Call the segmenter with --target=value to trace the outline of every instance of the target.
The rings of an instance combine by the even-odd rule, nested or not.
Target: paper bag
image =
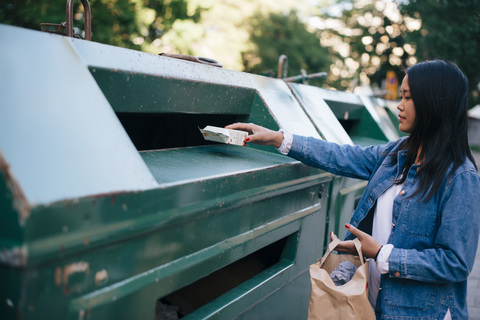
[[[354,243],[359,255],[335,254],[331,254],[335,247],[341,242],[338,238],[329,244],[328,249],[325,254],[317,263],[310,265],[310,277],[312,286],[309,305],[308,320],[318,320],[322,319],[335,320],[346,320],[375,319],[375,315],[368,299],[368,271],[369,273],[368,261],[364,262],[360,241],[355,238]],[[358,267],[352,279],[348,282],[340,286],[336,286],[330,277],[330,273],[343,261],[349,261]]]

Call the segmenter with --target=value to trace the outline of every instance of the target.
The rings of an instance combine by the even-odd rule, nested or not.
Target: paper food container
[[[207,126],[203,129],[199,129],[203,135],[205,140],[214,141],[227,144],[239,145],[244,146],[245,144],[245,139],[248,135],[248,132],[237,130],[228,129],[219,127]]]

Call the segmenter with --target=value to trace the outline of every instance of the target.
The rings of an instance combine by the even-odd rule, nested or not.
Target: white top
[[[393,201],[403,188],[403,184],[399,185],[394,185],[385,191],[377,200],[377,204],[374,211],[374,214],[372,230],[372,236],[379,244],[383,246],[377,258],[377,264],[374,259],[370,259],[369,268],[369,300],[373,308],[375,308],[375,304],[379,289],[380,283],[380,278],[381,274],[388,273],[389,269],[389,264],[388,262],[390,254],[393,248],[393,245],[387,244],[392,228],[392,221]]]

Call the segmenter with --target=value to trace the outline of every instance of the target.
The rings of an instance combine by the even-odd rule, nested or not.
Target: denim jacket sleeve
[[[437,200],[429,200],[438,202],[437,206],[438,210],[437,214],[438,218],[437,232],[434,236],[432,247],[421,249],[403,249],[401,245],[396,246],[392,251],[389,261],[389,277],[417,280],[434,283],[453,282],[466,280],[473,266],[479,238],[480,220],[480,198],[478,194],[480,187],[480,178],[473,166],[469,168],[461,167],[452,178],[448,178],[446,183]]]
[[[358,179],[369,180],[372,175],[383,159],[386,152],[395,145],[392,143],[380,146],[373,146],[364,148],[357,145],[342,145],[310,137],[306,137],[294,135],[292,146],[288,155],[293,158],[298,160],[307,165],[325,170],[331,173]]]

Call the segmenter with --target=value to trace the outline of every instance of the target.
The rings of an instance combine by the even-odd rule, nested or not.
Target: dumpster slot
[[[386,138],[378,126],[377,122],[373,119],[371,114],[367,111],[364,105],[360,104],[346,103],[342,101],[324,100],[332,110],[342,126],[355,144],[366,146],[376,144],[378,144]]]
[[[359,105],[348,104],[340,102],[334,101],[326,101],[343,127],[347,133],[351,134],[357,125],[358,126],[362,118],[363,112],[363,106]]]
[[[228,124],[240,121],[239,116],[233,115],[186,114],[156,114],[134,113],[117,113],[118,118],[138,151],[154,150],[205,145],[219,144],[215,142],[205,140],[199,130],[199,128],[203,128],[208,125],[223,127]]]
[[[293,240],[297,238],[296,233],[277,241],[221,269],[216,271],[197,281],[158,300],[155,309],[155,319],[163,319],[165,316],[164,312],[173,312],[178,309],[178,317],[181,318],[189,314],[224,294],[244,282],[261,273],[271,267],[280,262],[282,258],[291,258],[288,250],[287,240],[291,238]]]
[[[355,132],[361,121],[363,116],[364,110],[363,105],[351,103],[347,103],[344,101],[338,101],[325,99],[325,101],[331,109],[338,120],[347,133],[351,136]]]
[[[203,128],[208,125],[223,127],[234,122],[248,121],[258,108],[265,108],[265,103],[254,88],[190,79],[181,79],[152,74],[144,74],[123,70],[116,70],[91,67],[90,71],[129,136],[138,150],[152,150],[196,146],[215,143],[205,142],[198,128]]]

